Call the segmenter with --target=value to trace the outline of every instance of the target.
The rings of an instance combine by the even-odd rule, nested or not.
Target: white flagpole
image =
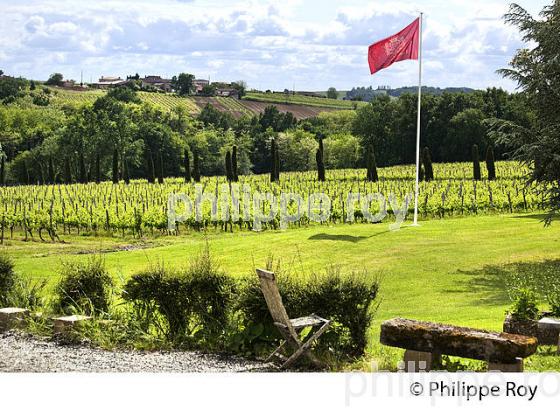
[[[420,15],[419,28],[419,75],[418,98],[417,121],[417,129],[416,152],[416,173],[415,194],[415,198],[414,221],[412,226],[418,226],[418,208],[419,186],[420,158],[420,151],[421,117],[421,98],[422,76],[422,32],[423,14],[421,11]]]

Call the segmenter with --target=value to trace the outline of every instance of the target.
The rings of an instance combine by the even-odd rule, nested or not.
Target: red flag
[[[419,44],[419,27],[420,19],[418,18],[408,26],[398,33],[385,39],[370,45],[368,51],[368,61],[371,74],[388,67],[396,62],[409,59],[418,60]]]

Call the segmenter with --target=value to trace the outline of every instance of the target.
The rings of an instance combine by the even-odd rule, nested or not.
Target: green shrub
[[[14,284],[8,295],[8,305],[32,310],[36,310],[43,306],[43,292],[46,285],[46,280],[40,280],[36,281],[29,278],[23,277],[20,274],[15,276]]]
[[[520,289],[515,293],[513,304],[510,310],[511,315],[516,319],[521,320],[533,320],[538,318],[539,311],[538,306],[538,298],[535,292],[529,289]]]
[[[546,299],[551,309],[553,316],[560,317],[560,285],[556,283],[551,283],[546,293]]]
[[[155,311],[163,318],[166,325],[166,338],[176,344],[180,344],[191,340],[194,344],[210,346],[221,340],[225,335],[234,283],[232,279],[217,268],[207,249],[193,260],[188,268],[177,271],[170,271],[162,264],[152,267],[141,273],[135,275],[126,283],[123,294],[124,299],[133,303],[139,317],[143,318],[147,330],[149,322],[157,324],[157,319]]]
[[[113,282],[111,277],[105,267],[104,260],[100,257],[93,257],[84,262],[67,262],[63,263],[60,273],[61,279],[56,289],[56,309],[63,312],[69,312],[76,309],[90,315],[100,314],[108,311],[110,299],[110,293]]]
[[[342,275],[338,269],[330,267],[325,273],[296,277],[281,273],[277,275],[279,289],[288,314],[292,318],[316,313],[320,316],[333,320],[332,326],[319,340],[320,348],[328,349],[337,354],[342,354],[354,357],[363,354],[367,341],[366,335],[372,321],[376,305],[374,304],[379,288],[377,280],[369,279],[367,272]],[[237,342],[243,344],[239,349],[253,349],[257,351],[280,339],[280,335],[274,327],[256,276],[244,279],[244,285],[240,287],[240,294],[236,310],[240,313],[245,339],[237,338]]]
[[[0,253],[0,306],[4,305],[8,302],[9,294],[13,288],[15,281],[14,262],[7,256]]]

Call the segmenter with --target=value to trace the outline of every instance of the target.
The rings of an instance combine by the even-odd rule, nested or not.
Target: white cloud
[[[68,0],[31,0],[21,4],[6,0],[0,0],[0,38],[4,38],[0,66],[5,72],[45,80],[51,72],[60,71],[67,77],[77,78],[83,69],[87,80],[103,75],[151,74],[172,75],[184,70],[199,76],[225,80],[247,79],[250,86],[275,89],[291,88],[294,82],[297,89],[325,89],[332,85],[342,90],[355,86],[388,84],[395,87],[414,84],[417,76],[417,62],[402,62],[372,77],[367,70],[367,45],[399,30],[415,18],[419,10],[413,3],[401,1],[372,1],[365,8],[363,0],[347,0],[342,7],[336,0],[231,1],[221,0],[190,1],[176,0],[148,0],[102,0],[87,3]],[[421,2],[426,13],[424,38],[425,64],[425,84],[437,86],[468,86],[478,88],[497,85],[512,89],[514,85],[495,74],[495,70],[505,66],[522,43],[516,30],[503,24],[502,17],[510,1],[494,0],[430,0]],[[546,4],[545,0],[521,1],[533,14]]]

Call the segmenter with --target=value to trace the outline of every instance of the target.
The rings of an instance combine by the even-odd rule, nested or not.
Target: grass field
[[[366,105],[366,102],[357,102],[331,99],[307,96],[286,94],[278,92],[274,93],[248,92],[244,98],[244,99],[248,100],[284,104],[293,104],[342,109],[353,109],[362,105]]]
[[[212,253],[218,260],[221,267],[232,275],[252,274],[254,266],[263,266],[269,255],[281,261],[284,267],[295,272],[325,269],[329,264],[340,265],[345,271],[356,270],[380,277],[381,283],[381,302],[371,332],[367,360],[378,358],[382,368],[393,368],[400,357],[400,350],[380,346],[378,342],[379,323],[383,320],[398,316],[496,330],[500,330],[509,301],[504,289],[502,269],[509,264],[521,262],[534,264],[536,269],[545,260],[560,259],[560,226],[557,222],[545,229],[538,214],[504,216],[483,216],[424,221],[419,228],[408,227],[392,232],[388,230],[388,224],[318,226],[280,231],[202,234],[198,233],[177,237],[165,237],[141,240],[87,237],[65,237],[66,244],[56,244],[10,240],[3,249],[15,258],[17,270],[31,277],[48,279],[51,285],[57,281],[57,269],[62,260],[87,258],[90,252],[103,252],[109,269],[118,278],[123,279],[147,266],[151,262],[165,261],[168,265],[183,265],[202,249],[207,238]],[[526,362],[527,370],[560,369],[560,357],[541,347],[541,352]]]

